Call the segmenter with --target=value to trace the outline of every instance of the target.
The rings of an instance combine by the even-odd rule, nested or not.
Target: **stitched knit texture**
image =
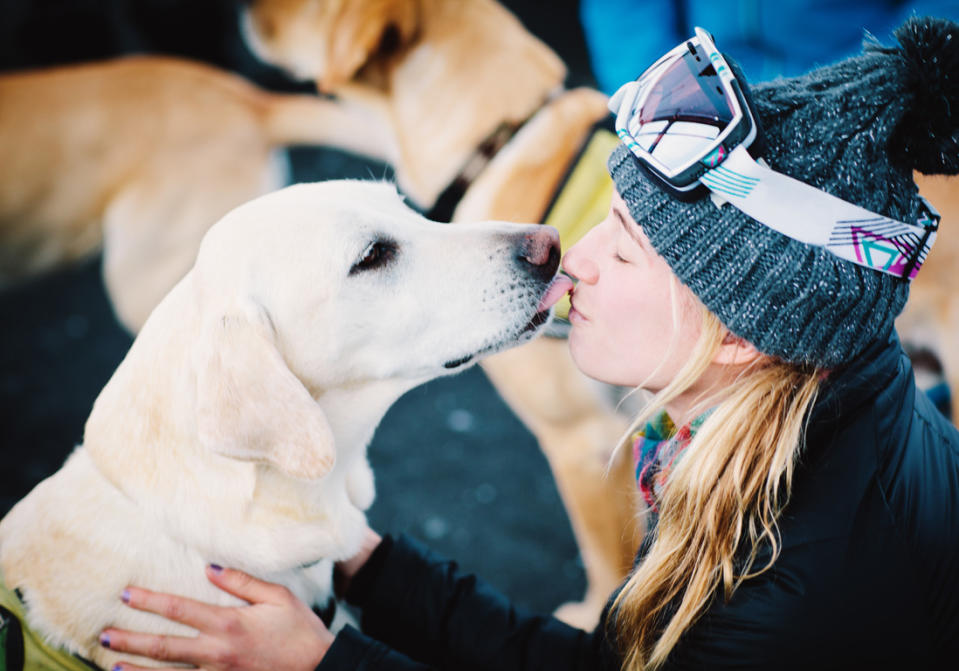
[[[621,143],[609,158],[608,169],[631,214],[676,274],[732,332],[755,345],[761,352],[793,362],[832,367],[846,363],[877,339],[887,337],[908,296],[909,282],[841,259],[822,248],[796,241],[762,225],[728,203],[719,208],[707,197],[691,203],[678,201],[653,184],[631,152]],[[930,42],[929,31],[953,50],[959,39],[959,24],[945,20],[913,19],[895,33],[904,47],[892,49],[871,46],[861,55],[792,79],[781,79],[751,87],[753,102],[766,138],[763,157],[770,167],[871,211],[902,221],[915,223],[921,207],[911,170],[919,164],[933,167],[928,172],[955,173],[957,158],[948,154],[959,146],[955,120],[924,119],[919,104],[928,104],[923,89],[939,78],[954,87],[959,77],[957,70],[930,73],[929,62],[950,61],[928,55],[932,48],[915,57],[915,42]],[[939,135],[916,133],[916,123],[936,124]],[[930,146],[916,146],[915,135]]]

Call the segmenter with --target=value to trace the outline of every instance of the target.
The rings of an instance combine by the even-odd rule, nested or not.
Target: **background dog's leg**
[[[605,603],[630,570],[642,533],[645,529],[630,456],[627,450],[617,450],[608,464],[600,464],[606,453],[592,454],[588,447],[597,443],[593,436],[582,437],[575,429],[569,439],[569,450],[584,450],[579,459],[571,458],[550,462],[563,465],[563,472],[553,471],[570,518],[571,524],[578,542],[587,576],[587,589],[582,601],[564,604],[555,613],[556,617],[572,625],[588,630],[594,628]],[[574,481],[578,484],[573,489],[567,486]]]
[[[536,437],[554,475],[580,549],[587,579],[587,592],[582,603],[564,605],[556,614],[570,624],[588,629],[595,626],[604,603],[629,570],[642,534],[636,487],[629,458],[616,458],[610,463],[614,448],[628,425],[626,419],[604,404],[589,381],[572,363],[565,340],[541,338],[519,348],[501,353],[483,362],[483,368],[505,400]]]
[[[286,182],[286,161],[282,153],[272,151],[265,145],[250,147],[241,145],[215,154],[205,153],[202,160],[186,165],[176,160],[155,160],[149,173],[142,174],[119,193],[107,208],[104,224],[103,274],[108,294],[119,321],[132,333],[137,333],[154,307],[192,266],[202,238],[210,226],[230,210],[246,201],[280,187]]]

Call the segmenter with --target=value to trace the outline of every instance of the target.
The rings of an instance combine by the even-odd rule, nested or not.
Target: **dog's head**
[[[482,357],[535,337],[549,317],[540,304],[559,264],[558,236],[553,228],[492,222],[452,226],[430,222],[404,205],[392,185],[351,181],[295,185],[253,201],[231,212],[210,230],[203,242],[192,275],[200,318],[193,365],[197,371],[197,402],[200,440],[216,451],[236,458],[266,461],[295,478],[318,478],[332,466],[335,427],[321,409],[324,395],[379,388],[392,400],[417,383],[462,369]]]
[[[361,2],[346,0],[255,0],[249,3],[242,20],[242,28],[248,44],[263,60],[280,66],[299,79],[316,81],[321,90],[332,92],[353,78],[366,65],[375,60],[384,61],[407,46],[416,34],[419,26],[419,3],[415,0],[365,0]]]
[[[381,122],[391,128],[398,149],[397,177],[404,190],[421,205],[428,206],[459,169],[466,157],[503,122],[518,123],[530,116],[565,79],[566,68],[554,52],[524,28],[515,17],[493,0],[253,0],[244,14],[244,34],[256,55],[300,78],[315,80],[319,88],[349,103],[382,111]]]

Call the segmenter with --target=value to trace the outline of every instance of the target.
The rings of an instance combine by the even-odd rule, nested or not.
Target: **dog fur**
[[[286,144],[324,144],[390,161],[393,153],[387,140],[366,127],[361,113],[312,95],[279,95],[261,90],[237,76],[200,63],[165,57],[134,56],[104,62],[0,74],[0,145],[5,159],[0,163],[0,288],[72,262],[103,249],[103,273],[109,297],[122,324],[135,334],[158,302],[192,265],[202,236],[211,225],[234,206],[286,184],[286,168],[277,149]]]
[[[98,633],[107,625],[158,633],[190,633],[187,627],[122,606],[118,596],[128,583],[226,605],[238,601],[206,582],[203,567],[213,561],[286,585],[306,603],[324,603],[330,592],[332,561],[352,556],[359,547],[375,488],[365,449],[380,419],[398,396],[426,380],[461,370],[482,357],[533,338],[548,320],[540,304],[558,266],[559,242],[555,229],[492,222],[454,227],[432,223],[405,206],[393,186],[349,181],[297,185],[256,199],[230,212],[205,235],[195,265],[153,311],[128,353],[95,402],[81,444],[58,472],[42,482],[0,522],[0,563],[7,586],[23,591],[30,626],[50,641],[108,668],[124,657],[97,644]]]
[[[247,39],[260,57],[303,78],[312,77],[320,89],[335,94],[341,102],[372,113],[395,141],[397,182],[420,206],[429,207],[477,147],[501,123],[531,118],[473,182],[455,212],[454,221],[498,220],[540,221],[561,178],[592,124],[608,115],[605,95],[590,89],[562,90],[565,68],[557,56],[493,0],[367,0],[253,0],[245,20]],[[583,602],[564,605],[556,614],[570,623],[588,628],[595,624],[605,600],[629,571],[643,528],[631,465],[624,450],[612,454],[630,420],[608,400],[618,396],[585,378],[573,365],[564,341],[541,339],[483,362],[483,368],[506,401],[536,437],[552,468],[584,561],[588,588]],[[913,298],[899,325],[907,339],[923,328],[945,364],[953,389],[959,389],[959,300],[954,279],[946,274],[959,260],[959,245],[947,234],[941,237],[913,287]],[[956,182],[922,179],[921,186],[950,219],[948,200],[956,201]],[[344,45],[353,45],[348,56],[339,57]]]

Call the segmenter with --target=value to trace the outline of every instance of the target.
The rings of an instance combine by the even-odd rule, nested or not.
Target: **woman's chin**
[[[604,357],[601,351],[591,345],[588,335],[583,333],[583,328],[572,325],[567,337],[569,352],[574,363],[581,372],[594,379],[604,382],[602,368],[599,364],[609,364],[608,358]]]

